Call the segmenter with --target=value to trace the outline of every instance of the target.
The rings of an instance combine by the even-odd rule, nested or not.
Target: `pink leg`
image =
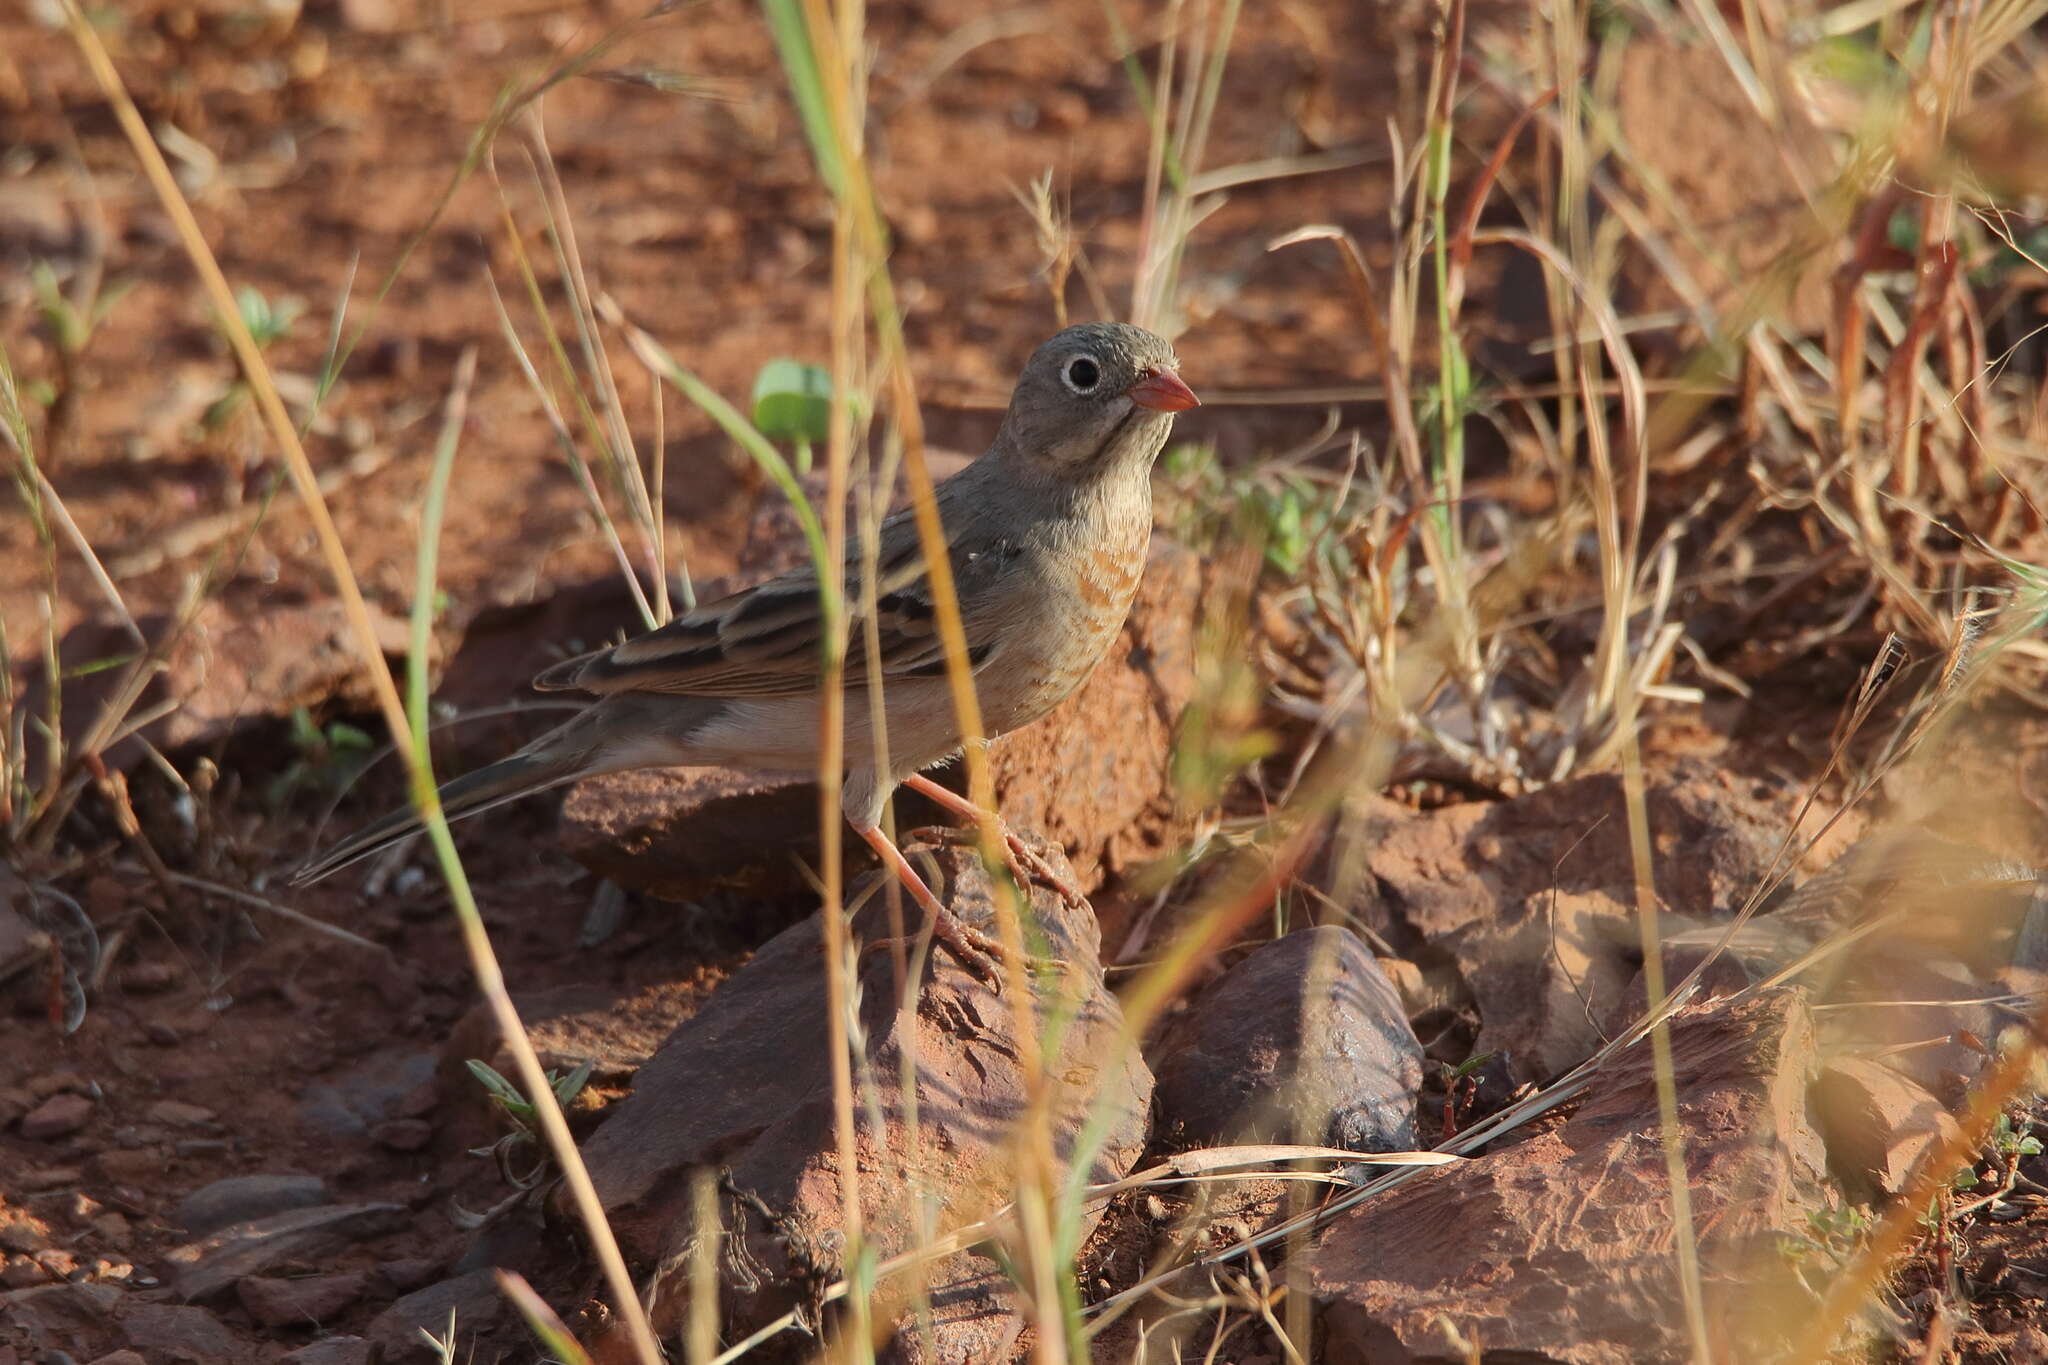
[[[1043,857],[1024,843],[1002,820],[999,814],[985,809],[922,774],[911,774],[902,785],[930,799],[944,808],[984,826],[993,826],[1003,841],[1010,870],[1020,886],[1027,886],[1035,878],[1052,888],[1072,905],[1087,905],[1085,895],[1067,879],[1059,875]]]
[[[987,982],[997,982],[998,946],[987,935],[967,924],[939,900],[888,836],[879,827],[854,825],[855,830],[875,851],[884,865],[902,884],[917,905],[931,918],[934,938],[944,946],[973,974]]]

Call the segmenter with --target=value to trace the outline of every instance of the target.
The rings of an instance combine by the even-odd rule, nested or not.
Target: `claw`
[[[1089,904],[1084,894],[1069,880],[1058,873],[1043,856],[1024,842],[1001,818],[920,774],[915,774],[905,779],[904,785],[946,808],[984,825],[992,822],[1003,840],[1006,865],[1020,887],[1027,887],[1036,881],[1055,891],[1070,907],[1083,908]],[[928,827],[911,833],[934,842],[957,843],[968,839],[967,831],[942,827]]]
[[[857,832],[868,842],[918,905],[930,918],[933,939],[948,950],[969,972],[993,988],[1000,990],[999,947],[988,935],[968,924],[937,898],[893,842],[877,826],[856,827]],[[866,944],[862,953],[893,945],[899,940],[885,939]]]

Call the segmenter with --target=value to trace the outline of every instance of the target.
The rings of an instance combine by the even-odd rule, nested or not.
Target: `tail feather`
[[[575,780],[586,772],[581,754],[529,749],[442,784],[438,790],[442,810],[450,821],[466,818],[497,806]],[[293,871],[290,883],[302,886],[391,847],[423,828],[415,810],[409,807],[384,815]]]

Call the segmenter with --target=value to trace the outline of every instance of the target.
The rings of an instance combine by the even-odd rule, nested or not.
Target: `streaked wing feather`
[[[544,689],[576,688],[599,695],[628,692],[759,698],[802,695],[816,688],[819,663],[819,604],[816,574],[807,566],[698,608],[618,647],[553,666],[534,681]],[[944,676],[945,657],[930,588],[912,526],[894,517],[886,528],[875,606],[883,678]],[[993,652],[993,641],[982,638],[989,613],[971,609],[978,595],[966,591],[968,575],[984,582],[1011,557],[1008,545],[997,545],[991,553],[973,556],[967,574],[956,560],[956,576],[968,601],[963,612],[971,665],[979,669]],[[867,666],[856,578],[849,574],[848,591],[852,610],[845,686],[865,685]]]

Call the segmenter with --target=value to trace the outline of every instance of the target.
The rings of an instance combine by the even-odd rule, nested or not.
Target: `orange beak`
[[[1163,367],[1152,367],[1143,378],[1126,393],[1136,405],[1161,412],[1172,413],[1200,406],[1199,399],[1174,371]]]

